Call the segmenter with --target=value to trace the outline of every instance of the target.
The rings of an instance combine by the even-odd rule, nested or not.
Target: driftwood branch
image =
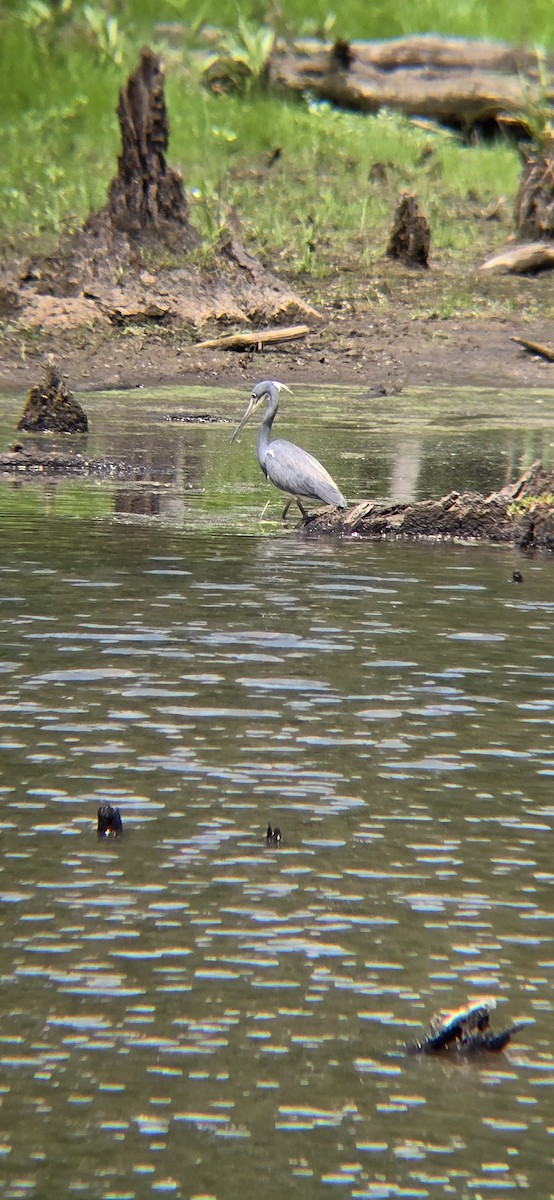
[[[536,463],[514,483],[486,496],[476,493],[452,492],[440,499],[397,504],[362,501],[345,513],[335,509],[321,510],[305,518],[300,527],[306,535],[332,534],[377,540],[391,539],[481,541],[512,544],[520,549],[554,549],[554,474],[543,469],[541,463]]]
[[[550,362],[554,362],[554,349],[544,345],[515,336],[511,336],[510,340],[520,345],[530,353],[538,356]]]
[[[220,349],[241,351],[252,347],[261,349],[265,345],[273,345],[298,339],[306,336],[311,331],[307,325],[296,325],[288,327],[267,329],[253,332],[244,332],[227,335],[213,339],[205,340],[196,344],[196,349]]]

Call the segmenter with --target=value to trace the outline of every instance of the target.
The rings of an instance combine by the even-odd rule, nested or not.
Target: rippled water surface
[[[1,870],[0,1190],[3,1197],[81,1197],[120,1200],[167,1195],[187,1200],[341,1196],[354,1198],[554,1196],[554,928],[554,562],[487,548],[305,541],[277,525],[278,499],[259,523],[269,493],[253,459],[253,431],[229,448],[230,424],[190,426],[165,420],[169,411],[212,412],[239,419],[243,396],[196,392],[84,400],[94,421],[88,450],[101,455],[108,444],[146,464],[143,482],[3,482],[0,486],[0,714]],[[539,455],[548,462],[554,435],[554,397],[467,396],[461,417],[459,397],[372,399],[354,393],[345,419],[337,392],[318,400],[304,395],[283,431],[319,454],[348,495],[440,494],[454,486],[501,485]],[[462,1062],[405,1056],[404,1047],[436,1011],[480,994],[496,997],[495,1029],[518,1018],[529,1022],[505,1053]],[[106,799],[121,807],[123,838],[97,842],[96,809]],[[3,446],[12,436],[16,399],[3,406]],[[264,844],[268,820],[284,831],[281,847]],[[516,565],[525,581],[510,582]]]

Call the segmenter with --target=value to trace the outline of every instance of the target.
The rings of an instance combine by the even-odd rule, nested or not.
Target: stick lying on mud
[[[305,337],[310,331],[309,327],[305,325],[294,326],[231,334],[197,343],[195,348],[237,350],[243,350],[253,347],[261,349],[265,344],[277,344]]]
[[[516,336],[511,336],[510,340],[520,345],[530,353],[537,355],[550,362],[554,362],[554,349],[544,345]]]

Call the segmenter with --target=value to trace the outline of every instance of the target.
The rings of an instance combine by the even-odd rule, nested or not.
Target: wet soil
[[[209,322],[200,326],[167,324],[156,316],[87,325],[64,319],[63,310],[31,328],[10,323],[0,336],[0,389],[24,391],[36,383],[47,354],[53,353],[70,387],[78,391],[170,385],[225,385],[249,388],[254,381],[268,376],[290,384],[362,385],[375,392],[392,393],[403,387],[433,385],[538,388],[554,386],[554,364],[532,355],[510,340],[514,335],[554,347],[554,315],[551,271],[532,277],[485,277],[477,269],[453,273],[446,265],[434,263],[428,272],[382,262],[369,276],[341,266],[324,280],[292,277],[285,281],[316,313],[306,339],[256,352],[197,349],[199,340],[243,328],[256,328],[256,322]],[[453,311],[452,295],[460,289],[460,315],[441,316],[443,310]]]

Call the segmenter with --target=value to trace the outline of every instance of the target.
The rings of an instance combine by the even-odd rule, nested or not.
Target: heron
[[[300,447],[284,439],[270,440],[272,426],[278,411],[280,390],[292,392],[286,385],[276,381],[261,381],[254,386],[247,409],[231,439],[235,440],[247,422],[266,397],[267,407],[260,426],[257,447],[258,460],[262,471],[266,478],[289,497],[282,515],[284,521],[291,505],[295,501],[304,518],[308,515],[301,498],[343,508],[348,507],[344,497],[327,471],[315,457]]]

